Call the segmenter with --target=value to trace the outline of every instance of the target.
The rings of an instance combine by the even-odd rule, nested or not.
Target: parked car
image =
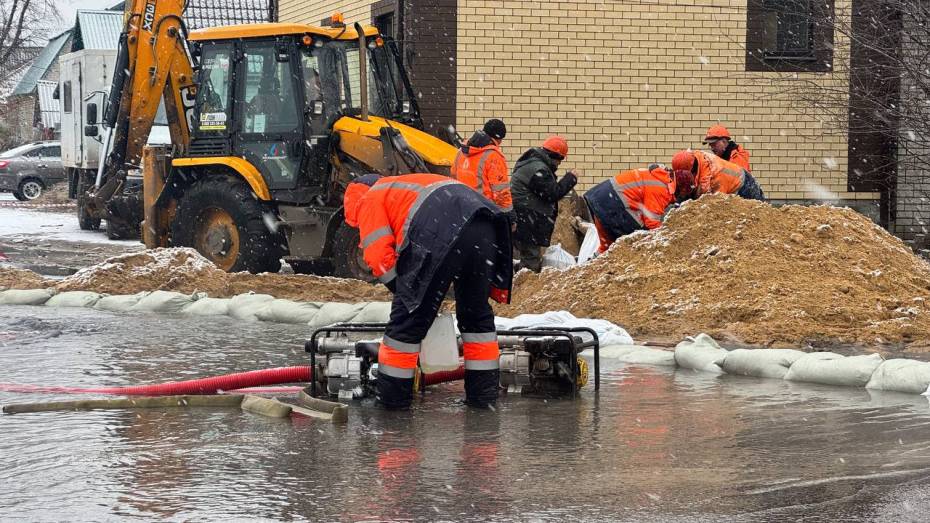
[[[46,141],[29,143],[0,153],[0,192],[12,192],[17,199],[23,201],[33,200],[42,194],[45,189],[56,183],[66,179],[61,160],[61,147],[59,141]]]

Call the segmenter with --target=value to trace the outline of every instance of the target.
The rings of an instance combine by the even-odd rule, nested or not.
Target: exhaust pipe
[[[360,96],[361,98],[361,121],[369,121],[368,93],[367,74],[367,40],[362,25],[357,22],[353,25],[357,32],[359,41]]]

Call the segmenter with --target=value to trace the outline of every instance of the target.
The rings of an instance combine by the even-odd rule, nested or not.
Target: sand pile
[[[558,213],[555,225],[551,239],[550,245],[561,244],[562,248],[574,256],[578,255],[583,237],[575,228],[573,223],[576,217],[584,217],[587,213],[584,201],[580,196],[573,194],[559,201]]]
[[[502,315],[563,309],[581,317],[603,318],[624,326],[635,337],[678,338],[703,331],[721,339],[743,343],[780,346],[809,344],[910,345],[915,349],[930,330],[930,264],[914,255],[901,241],[851,209],[792,206],[775,208],[770,205],[734,197],[712,196],[688,203],[670,215],[662,229],[630,235],[588,265],[562,272],[548,270],[540,275],[524,273],[518,277],[512,305],[498,310]]]
[[[0,289],[29,289],[44,288],[52,285],[54,281],[45,279],[40,275],[32,271],[9,267],[0,267]]]
[[[100,264],[86,268],[54,285],[59,291],[86,290],[111,294],[133,294],[141,291],[168,290],[185,293],[206,292],[212,297],[227,297],[251,291],[299,301],[331,301],[354,302],[391,300],[387,289],[359,281],[306,275],[227,273],[217,268],[191,248],[171,248],[150,250],[113,257]],[[6,287],[5,282],[25,273],[29,274],[34,281],[29,285],[16,284],[16,288],[33,288],[53,285],[34,273],[14,269],[16,274],[0,268],[0,287]]]

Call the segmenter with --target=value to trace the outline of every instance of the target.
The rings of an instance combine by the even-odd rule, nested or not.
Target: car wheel
[[[21,193],[17,191],[13,191],[12,193],[15,198],[20,201],[26,201],[26,199]]]
[[[42,184],[39,180],[30,178],[22,181],[19,185],[18,192],[22,196],[21,201],[30,201],[39,197],[43,192],[44,188]]]

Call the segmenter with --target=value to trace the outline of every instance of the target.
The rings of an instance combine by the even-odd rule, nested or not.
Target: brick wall
[[[373,0],[323,0],[310,2],[305,0],[280,0],[279,7],[279,22],[301,23],[319,25],[322,20],[327,19],[336,11],[343,13],[346,23],[350,25],[356,22],[371,24],[371,5],[377,2]]]
[[[790,98],[780,95],[786,86],[774,86],[772,73],[754,73],[745,71],[746,0],[650,0],[646,1],[584,0],[554,2],[517,0],[458,0],[458,86],[457,127],[465,137],[488,117],[502,117],[510,129],[504,151],[512,163],[526,147],[536,145],[550,133],[563,134],[570,142],[570,157],[563,165],[583,171],[581,188],[586,188],[623,169],[641,166],[654,161],[669,162],[674,152],[681,147],[700,147],[706,127],[719,121],[728,126],[736,140],[751,150],[753,169],[768,196],[776,200],[875,199],[877,194],[847,192],[847,142],[845,136],[827,133],[825,124],[794,109]],[[798,80],[830,83],[844,90],[847,80],[831,74],[801,73]],[[837,1],[838,10],[848,1]]]

